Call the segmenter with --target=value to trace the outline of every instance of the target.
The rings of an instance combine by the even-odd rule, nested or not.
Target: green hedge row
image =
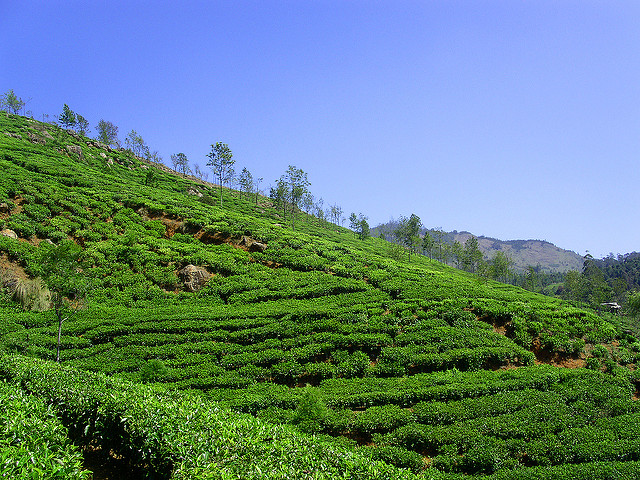
[[[177,479],[298,478],[331,479],[339,478],[368,479],[413,479],[411,473],[371,459],[345,448],[302,435],[285,426],[268,424],[249,415],[234,413],[187,392],[171,394],[155,389],[32,359],[5,356],[0,359],[0,375],[19,383],[24,390],[38,396],[53,406],[69,428],[72,436],[84,441],[96,441],[105,448],[113,449],[132,461],[146,464],[156,477]]]

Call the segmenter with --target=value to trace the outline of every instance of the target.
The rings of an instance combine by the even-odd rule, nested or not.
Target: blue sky
[[[170,154],[181,152],[204,168],[212,142],[228,142],[236,160],[236,172],[246,167],[268,187],[292,164],[308,172],[312,194],[349,212],[364,212],[372,225],[415,212],[427,227],[462,230],[503,239],[542,239],[571,250],[601,256],[640,250],[640,1],[476,1],[274,0],[246,1],[0,1],[0,91],[15,90],[36,117],[59,115],[65,103],[95,126],[101,118],[118,125],[121,140],[132,128],[169,163]]]

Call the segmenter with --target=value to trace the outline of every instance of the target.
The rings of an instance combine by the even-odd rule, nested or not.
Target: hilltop
[[[13,430],[38,432],[34,442],[11,454],[25,460],[8,474],[27,477],[33,457],[42,471],[68,467],[67,478],[85,478],[91,452],[99,451],[156,478],[364,478],[506,479],[599,477],[640,478],[640,409],[638,401],[640,341],[622,326],[620,318],[464,272],[423,256],[393,256],[393,246],[380,238],[360,238],[348,229],[297,211],[294,231],[290,204],[278,205],[269,198],[218,188],[68,130],[22,117],[0,113],[0,249],[3,289],[0,299],[0,364],[2,419],[22,418]],[[66,252],[73,259],[68,275],[81,278],[84,289],[64,291],[64,299],[77,308],[61,324],[47,302],[55,300],[55,283],[38,283]],[[59,324],[61,331],[59,366],[56,362]]]

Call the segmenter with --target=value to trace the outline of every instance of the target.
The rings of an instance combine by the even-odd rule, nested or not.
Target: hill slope
[[[486,257],[492,258],[498,250],[508,255],[514,262],[514,268],[524,270],[528,266],[535,266],[539,264],[542,272],[565,272],[570,270],[581,271],[584,263],[583,257],[572,251],[560,248],[549,242],[538,240],[500,240],[479,235],[478,240],[479,248]],[[464,244],[472,234],[468,232],[452,233],[453,240]]]
[[[486,259],[490,259],[499,251],[504,252],[513,262],[513,268],[522,272],[529,266],[535,267],[540,266],[540,271],[549,273],[558,272],[565,272],[571,270],[581,271],[584,263],[583,257],[572,251],[559,248],[550,242],[539,240],[500,240],[495,238],[474,235],[470,232],[455,230],[451,232],[442,232],[442,243],[451,244],[456,241],[463,245],[473,235],[478,239],[478,247]],[[377,236],[382,232],[386,232],[386,238],[393,238],[388,232],[392,232],[398,226],[397,222],[392,221],[377,226],[372,229],[372,233]],[[428,232],[434,238],[438,238],[438,234],[433,230],[426,229],[422,232]]]
[[[114,425],[131,417],[127,401],[136,412],[146,411],[140,431],[148,432],[156,414],[163,424],[157,443],[133,443],[125,454],[152,468],[162,478],[223,478],[220,451],[207,451],[206,442],[188,450],[179,431],[197,432],[199,417],[172,424],[155,393],[173,395],[177,404],[248,413],[258,417],[252,428],[265,429],[284,465],[297,465],[296,478],[377,478],[375,471],[386,471],[386,478],[399,478],[400,470],[380,466],[367,470],[365,459],[384,460],[428,478],[465,478],[471,475],[495,474],[497,478],[570,478],[586,471],[619,471],[638,476],[639,415],[634,367],[640,348],[637,339],[620,331],[614,319],[508,285],[485,280],[420,256],[399,263],[388,256],[389,245],[380,239],[359,240],[347,230],[299,213],[295,232],[267,199],[243,198],[238,192],[224,191],[224,208],[219,208],[219,192],[134,157],[129,152],[108,149],[94,141],[33,120],[0,114],[0,231],[0,248],[6,288],[42,273],[41,255],[67,241],[82,246],[82,270],[92,285],[86,307],[62,325],[61,363],[75,373],[61,373],[45,363],[38,367],[18,355],[55,359],[58,327],[51,312],[22,311],[6,292],[0,301],[1,343],[15,366],[2,370],[3,377],[54,405],[72,427],[70,433],[75,443],[109,446],[107,435],[84,425],[83,404],[114,413]],[[253,467],[272,466],[273,449],[243,450],[245,430],[234,437],[223,423],[202,428],[224,430],[226,439],[242,451],[225,471],[244,478],[260,478]],[[132,395],[117,406],[97,391],[86,392],[77,379],[86,370],[97,373],[96,382],[110,374],[119,392],[132,382],[154,383],[151,389],[131,387]],[[297,433],[310,450],[292,449],[290,433],[269,434],[273,424],[293,424],[302,432],[328,436],[321,441]],[[341,451],[324,475],[308,454],[333,448]],[[198,269],[206,283],[195,288],[185,270]],[[292,478],[291,470],[274,470],[273,478]],[[196,452],[197,458],[184,458],[184,451]],[[170,393],[171,388],[198,392]]]

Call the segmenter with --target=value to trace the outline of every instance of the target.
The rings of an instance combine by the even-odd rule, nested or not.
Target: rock
[[[178,275],[184,284],[187,291],[196,292],[200,290],[206,283],[211,276],[205,268],[196,266],[189,264],[179,271],[178,270]]]
[[[113,159],[109,158],[108,158],[106,163],[107,163],[108,166],[112,166],[114,162],[113,163]]]
[[[8,204],[6,203],[0,203],[0,213],[10,213],[10,208]]]
[[[141,207],[135,212],[138,213],[141,217],[144,222],[146,222],[152,220],[152,219],[149,214],[149,212],[145,207]]]
[[[102,158],[106,160],[107,159],[107,155],[103,152],[100,152],[99,154]]]
[[[4,273],[1,279],[2,280],[0,284],[2,287],[6,288],[11,291],[15,291],[17,284],[18,286],[19,279],[15,272],[11,270],[7,269]]]
[[[200,198],[203,197],[203,194],[199,191],[193,187],[189,187],[187,191],[187,194],[192,195],[194,195]]]
[[[28,139],[33,143],[37,143],[43,145],[47,144],[46,143],[46,139],[40,136],[30,132],[28,134]]]
[[[4,134],[8,136],[13,138],[20,139],[22,138],[22,136],[18,134],[10,132],[4,132]]]
[[[257,241],[251,238],[246,236],[242,236],[241,241],[240,239],[239,245],[244,246],[250,252],[264,252],[268,246],[265,244]]]
[[[18,236],[15,231],[9,229],[5,229],[1,231],[0,230],[0,235],[4,236],[17,240],[18,238]]]
[[[79,159],[82,160],[84,159],[83,153],[81,147],[77,145],[67,145],[66,148],[69,153],[73,153],[77,155],[78,155]]]
[[[48,131],[44,130],[43,133],[43,135],[47,138],[51,140],[55,139],[54,138]]]

